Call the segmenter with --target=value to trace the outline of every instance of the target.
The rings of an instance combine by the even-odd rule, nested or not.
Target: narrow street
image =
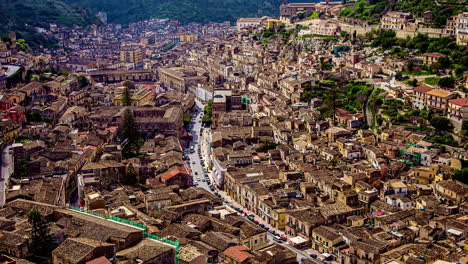
[[[12,145],[10,144],[3,149],[1,153],[0,182],[0,207],[3,207],[5,203],[7,186],[6,186],[8,182],[10,176],[13,171],[13,157],[10,151]]]
[[[188,149],[184,151],[186,156],[189,158],[186,162],[191,170],[193,178],[193,185],[204,189],[214,194],[219,194],[223,200],[224,204],[232,208],[239,208],[245,212],[249,212],[243,206],[234,201],[222,190],[216,188],[211,185],[212,181],[211,174],[206,167],[205,160],[209,158],[206,156],[208,152],[206,148],[208,148],[209,142],[203,142],[202,134],[208,132],[209,128],[205,128],[204,129],[201,122],[203,115],[203,109],[204,105],[201,101],[196,101],[197,114],[193,116],[190,126],[190,132],[192,133],[193,139],[190,144]],[[310,258],[310,254],[315,253],[315,252],[307,253],[309,252],[299,250],[290,245],[286,242],[281,242],[279,243],[273,240],[274,235],[267,231],[267,236],[271,244],[276,243],[280,244],[297,253],[297,262],[299,263],[305,258]],[[273,228],[261,219],[259,216],[255,215],[255,220],[271,229],[273,229],[277,234],[284,235],[284,232]],[[203,127],[203,132],[201,133],[202,129]],[[240,214],[246,218],[244,215]]]

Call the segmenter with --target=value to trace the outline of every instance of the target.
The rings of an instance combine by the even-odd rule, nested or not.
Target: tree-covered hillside
[[[46,27],[50,23],[56,23],[66,25],[87,25],[90,21],[90,15],[86,10],[75,5],[71,5],[59,0],[2,0],[0,3],[0,24],[2,27],[14,24],[20,25],[25,24],[42,27]]]
[[[468,11],[468,0],[443,0],[439,1],[431,0],[405,0],[395,3],[394,10],[401,10],[406,11],[412,13],[416,17],[421,17],[424,12],[429,11],[433,11],[434,21],[435,26],[441,26],[445,25],[448,18],[453,15]]]
[[[283,0],[65,0],[71,3],[76,3],[76,4],[96,12],[102,11],[107,12],[109,22],[125,24],[150,18],[167,18],[184,22],[200,22],[204,23],[209,22],[235,21],[239,17],[277,16],[279,13],[279,6]],[[306,2],[315,2],[309,0]]]
[[[340,16],[364,20],[378,20],[382,14],[389,10],[410,12],[416,17],[421,17],[424,12],[429,11],[433,11],[433,22],[434,26],[440,27],[446,24],[447,18],[453,15],[468,11],[468,0],[402,0],[398,1],[394,0],[357,0],[352,2],[347,1],[349,6],[340,12]]]
[[[59,0],[0,0],[0,33],[4,34],[10,31],[15,31],[21,37],[29,39],[29,40],[34,39],[33,42],[41,42],[41,40],[35,33],[34,27],[41,27],[48,28],[50,23],[55,23],[65,25],[85,25],[96,22],[96,18],[84,9],[75,5],[71,5]]]

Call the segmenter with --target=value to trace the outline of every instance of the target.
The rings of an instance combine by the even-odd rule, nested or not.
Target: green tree
[[[129,164],[126,171],[126,180],[125,184],[128,185],[134,185],[138,183],[138,176],[132,164]]]
[[[432,125],[436,130],[440,130],[445,131],[449,129],[450,125],[450,121],[448,118],[444,117],[434,117],[430,119],[431,126]]]
[[[453,176],[452,174],[452,179],[457,180],[465,184],[468,184],[468,168],[464,168],[459,170],[454,171]]]
[[[30,235],[30,239],[29,250],[32,255],[37,256],[46,257],[50,257],[50,255],[55,246],[52,236],[50,235],[50,231],[48,223],[36,209],[32,209],[28,215],[28,220],[31,226]]]
[[[414,70],[414,66],[415,66],[414,60],[410,60],[407,65],[407,70],[408,72],[412,72]]]
[[[438,80],[438,85],[442,87],[449,88],[453,88],[455,84],[455,79],[452,77],[443,77]]]
[[[136,121],[132,111],[130,109],[126,109],[121,123],[119,127],[119,137],[123,144],[122,151],[122,158],[128,158],[135,157],[138,153],[143,141],[140,136],[138,124]]]
[[[403,74],[401,72],[397,72],[399,73],[396,73],[395,78],[397,81],[402,81],[403,79]]]
[[[184,125],[188,126],[190,123],[192,118],[192,114],[185,114],[184,113],[183,118]]]
[[[125,87],[127,87],[127,88],[132,90],[136,88],[134,83],[131,81],[127,80],[125,81],[121,84]]]
[[[78,79],[78,84],[79,88],[83,88],[89,85],[89,83],[86,77],[84,76],[79,76]]]
[[[207,104],[204,108],[204,114],[202,118],[202,123],[207,125],[211,125],[212,121],[212,100],[209,100]]]
[[[259,148],[259,151],[266,152],[269,150],[274,149],[275,149],[278,144],[274,142],[270,141],[265,141],[267,142],[262,143]]]
[[[26,114],[26,121],[29,122],[41,122],[42,120],[42,118],[39,112],[35,111],[33,112],[27,111]]]
[[[413,87],[416,87],[418,83],[417,79],[413,79],[413,80],[408,81],[408,84]]]
[[[132,103],[132,97],[131,95],[128,87],[125,87],[123,91],[122,100],[123,98],[123,105],[126,106],[130,106]]]

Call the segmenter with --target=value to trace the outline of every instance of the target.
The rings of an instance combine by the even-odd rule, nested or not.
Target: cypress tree
[[[122,151],[122,156],[125,158],[129,158],[137,155],[142,142],[139,132],[139,128],[132,111],[130,109],[126,109],[123,117],[122,122],[119,128],[119,137],[124,144]]]
[[[28,215],[28,220],[31,225],[30,236],[31,241],[29,245],[29,250],[31,254],[35,256],[50,257],[50,254],[55,247],[52,236],[50,235],[50,231],[47,220],[43,218],[39,212],[35,209],[32,209]]]
[[[126,106],[130,106],[131,104],[131,97],[130,92],[128,87],[125,87],[123,91],[123,105]]]

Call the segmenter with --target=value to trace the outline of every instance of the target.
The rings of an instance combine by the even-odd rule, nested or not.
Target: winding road
[[[6,196],[7,184],[10,176],[13,171],[13,156],[10,152],[12,144],[9,144],[3,149],[1,153],[0,182],[0,208],[4,206],[6,198]]]
[[[204,104],[197,100],[195,106],[197,110],[197,115],[195,115],[190,124],[190,127],[193,138],[188,149],[184,151],[186,156],[189,158],[186,162],[191,170],[193,179],[193,185],[204,189],[214,194],[219,194],[223,199],[225,205],[231,207],[236,207],[248,212],[241,205],[234,201],[222,190],[217,189],[208,184],[208,178],[212,183],[211,174],[205,166],[204,162],[208,157],[205,156],[207,152],[206,149],[208,146],[209,142],[203,141],[204,139],[200,135],[202,127],[201,121],[203,114],[203,110]],[[301,263],[303,258],[310,258],[308,253],[297,249],[285,242],[279,243],[273,240],[274,235],[268,232],[267,233],[267,237],[270,242],[270,244],[277,243],[288,248],[296,253],[298,263]],[[254,216],[256,220],[265,225],[270,227],[258,216]],[[190,149],[193,145],[194,152],[190,154]],[[281,234],[285,232],[276,230],[275,231]],[[208,129],[204,129],[203,133],[207,133]],[[200,154],[198,153],[200,148]]]

